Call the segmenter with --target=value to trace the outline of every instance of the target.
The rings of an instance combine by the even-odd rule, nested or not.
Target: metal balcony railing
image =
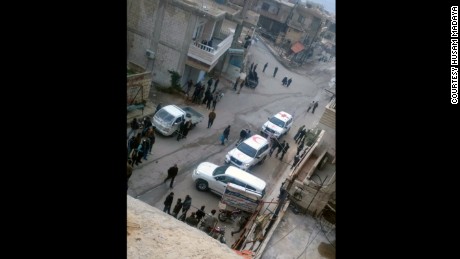
[[[227,37],[214,47],[208,46],[195,41],[191,43],[188,52],[188,56],[206,64],[212,66],[216,64],[218,60],[231,46],[233,38],[233,33],[230,33]],[[222,32],[220,33],[225,35],[228,33]]]

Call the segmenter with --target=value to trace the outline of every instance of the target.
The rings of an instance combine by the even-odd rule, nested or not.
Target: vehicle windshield
[[[255,157],[257,152],[257,150],[251,147],[245,143],[243,142],[236,148],[239,150],[243,153],[251,157]]]
[[[225,172],[229,166],[228,165],[224,165],[224,166],[217,167],[213,172],[213,176],[224,175],[225,173]]]
[[[285,126],[285,123],[281,120],[275,117],[272,117],[269,121],[274,124],[282,128]]]
[[[165,110],[159,110],[156,115],[154,116],[160,119],[165,123],[171,126],[174,121],[175,117],[169,113]]]

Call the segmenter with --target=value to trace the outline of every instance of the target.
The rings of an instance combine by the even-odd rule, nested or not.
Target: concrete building
[[[270,39],[274,41],[280,41],[284,35],[286,28],[286,23],[288,19],[291,14],[292,10],[295,5],[287,1],[275,0],[258,0],[252,10],[260,14],[259,21],[258,25],[262,28],[261,34],[265,37]]]
[[[287,27],[286,34],[285,38],[289,40],[294,43],[298,41],[305,45],[309,44],[321,30],[322,23],[325,19],[324,15],[317,9],[307,7],[303,5],[297,5],[293,10],[291,18],[287,22]]]
[[[335,225],[335,210],[335,194],[336,188],[335,181],[336,177],[335,160],[335,107],[336,103],[335,98],[332,98],[322,115],[318,124],[307,135],[306,148],[302,155],[302,158],[297,167],[295,167],[289,176],[288,180],[289,184],[287,189],[291,196],[291,202],[294,202],[300,211],[309,213],[315,217],[319,217],[323,215],[325,209],[329,210],[325,213],[328,215],[326,220],[331,226]]]
[[[222,63],[228,50],[231,46],[236,28],[237,17],[242,9],[232,4],[220,4],[215,1],[205,0],[128,0],[127,15],[128,20],[127,29],[127,61],[144,68],[151,73],[154,82],[164,86],[170,86],[170,76],[168,70],[176,71],[182,76],[182,85],[190,78],[195,82],[203,79],[205,75]],[[202,43],[213,40],[211,44]]]

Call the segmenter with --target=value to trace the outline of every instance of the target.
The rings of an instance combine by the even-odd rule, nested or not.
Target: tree
[[[180,82],[181,76],[177,71],[169,70],[168,71],[170,74],[171,80],[170,78],[171,85],[170,87],[175,89],[180,90],[181,88]]]

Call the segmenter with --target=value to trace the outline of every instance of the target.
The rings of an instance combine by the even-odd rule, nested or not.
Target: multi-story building
[[[195,82],[203,79],[206,74],[215,68],[218,64],[224,60],[224,55],[231,46],[236,28],[236,16],[241,12],[241,8],[228,4],[220,4],[215,1],[207,0],[128,0],[127,49],[127,60],[144,68],[152,73],[152,80],[160,85],[169,86],[170,82],[170,75],[168,70],[177,71],[182,77],[182,85],[187,79],[191,79]]]
[[[279,37],[280,33],[283,34],[286,29],[286,23],[290,15],[295,4],[291,3],[287,1],[275,0],[258,0],[256,4],[254,5],[252,10],[260,14],[258,24],[262,29],[261,33],[266,37],[271,39],[275,41]]]

